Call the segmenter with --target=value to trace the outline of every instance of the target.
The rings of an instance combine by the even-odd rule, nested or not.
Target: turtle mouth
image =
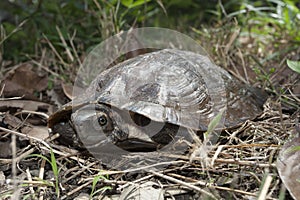
[[[99,130],[93,131],[85,131],[82,129],[84,128],[76,126],[78,127],[74,129],[78,130],[76,132],[82,133],[84,131],[84,133],[89,133],[87,134],[80,134],[80,138],[84,145],[87,149],[96,148],[102,147],[108,144],[112,144],[118,146],[118,144],[124,142],[127,138],[127,134],[124,132],[120,130],[116,129],[109,135],[105,135],[103,131],[97,131]]]
[[[142,140],[136,139],[130,139],[132,140],[128,140],[117,142],[116,145],[120,148],[126,151],[131,152],[152,152],[157,150],[161,147],[158,146],[158,144],[151,142],[147,142]]]

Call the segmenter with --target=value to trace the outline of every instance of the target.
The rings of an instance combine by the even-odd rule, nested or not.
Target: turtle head
[[[151,135],[142,128],[148,125],[150,119],[129,111],[119,109],[109,105],[96,103],[84,106],[75,111],[71,116],[71,120],[74,125],[76,131],[84,145],[88,148],[97,148],[97,146],[103,146],[111,143],[125,150],[130,151],[152,151],[158,149],[158,144],[151,139]]]
[[[149,124],[150,119],[129,111],[121,110],[106,104],[98,103],[89,103],[78,106],[73,106],[73,108],[66,107],[57,112],[50,120],[48,124],[52,131],[60,133],[59,141],[64,144],[81,148],[94,149],[100,147],[104,147],[107,145],[115,145],[127,151],[152,151],[158,149],[158,144],[151,139],[151,135],[145,131],[145,126]]]
[[[81,141],[87,148],[99,145],[104,145],[109,142],[116,144],[125,140],[128,138],[128,129],[124,126],[120,126],[122,123],[122,119],[120,115],[116,112],[112,110],[110,106],[103,104],[96,104],[88,104],[81,107],[73,111],[71,115],[71,122],[77,135],[79,136]]]
[[[113,114],[110,107],[106,105],[102,104],[83,104],[74,106],[71,101],[70,103],[64,106],[50,117],[48,121],[48,125],[51,133],[60,133],[59,142],[64,144],[68,146],[74,146],[80,148],[91,146],[101,143],[109,142],[116,143],[122,141],[126,139],[128,134],[120,129],[114,119]]]

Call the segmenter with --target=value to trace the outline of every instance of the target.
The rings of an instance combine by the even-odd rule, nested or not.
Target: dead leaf
[[[45,140],[48,136],[49,138],[48,128],[45,126],[36,126],[28,127],[30,126],[26,126],[22,128],[22,133],[23,133],[29,136],[43,140]]]
[[[76,93],[80,93],[82,91],[83,94],[84,90],[83,88],[76,87],[78,86],[73,86],[72,84],[68,84],[62,83],[62,88],[65,95],[71,100],[75,97],[74,96],[73,92],[75,89]]]
[[[12,155],[12,149],[10,143],[12,142],[8,141],[4,141],[6,142],[0,142],[0,158],[10,158]]]
[[[300,137],[298,136],[296,137],[290,141],[285,143],[282,148],[279,155],[277,162],[277,168],[281,179],[284,184],[294,199],[299,200],[300,198],[300,145]]]
[[[90,194],[85,193],[80,193],[76,198],[75,196],[74,200],[87,200],[91,199],[89,195]]]
[[[22,126],[22,121],[18,118],[8,113],[5,113],[5,114],[2,121],[5,125],[6,126],[11,129],[16,129],[20,128],[21,124]]]
[[[70,101],[64,94],[63,90],[61,86],[61,84],[55,84],[53,88],[49,91],[47,91],[47,94],[50,98],[51,96],[51,101],[55,103],[54,104],[58,107],[60,107]]]
[[[73,86],[70,84],[64,83],[60,81],[56,83],[55,82],[53,89],[49,91],[47,91],[47,95],[51,97],[51,101],[52,101],[59,107],[60,107],[65,104],[69,102],[73,97]]]
[[[70,100],[74,97],[72,95],[73,91],[73,85],[71,84],[67,84],[63,83],[61,85],[64,93]]]
[[[17,111],[23,110],[39,112],[43,112],[49,115],[53,113],[54,109],[52,105],[45,103],[37,101],[25,100],[6,100],[4,101],[0,101],[0,112],[5,112],[13,110],[19,110]]]
[[[165,191],[161,188],[155,188],[152,186],[157,186],[157,184],[153,182],[150,181],[145,183],[137,185],[132,185],[124,189],[124,190],[121,194],[119,199],[121,200],[132,199],[146,200],[150,199],[157,200],[164,200],[164,193]]]
[[[4,85],[3,96],[6,97],[10,97],[25,96],[26,99],[37,99],[37,97],[33,94],[36,92],[40,92],[46,90],[48,85],[48,78],[46,74],[41,71],[39,71],[30,63],[24,63],[19,66],[13,70],[6,74],[6,75],[3,82],[1,83]]]

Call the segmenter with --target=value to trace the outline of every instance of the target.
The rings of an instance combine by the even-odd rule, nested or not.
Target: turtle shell
[[[208,57],[191,52],[173,49],[162,50],[138,56],[123,62],[103,72],[96,77],[84,93],[73,100],[73,109],[94,102],[111,106],[121,110],[129,111],[146,117],[154,121],[166,123],[188,128],[198,131],[206,131],[211,120],[219,113],[225,109],[224,128],[229,128],[235,126],[248,119],[254,118],[262,112],[262,106],[266,99],[265,93],[260,90],[241,83],[241,82],[229,74],[228,72],[212,63]],[[62,119],[71,112],[72,104],[67,104],[61,109],[49,117],[49,127],[51,127]]]
[[[248,119],[254,118],[261,113],[266,96],[261,90],[243,84],[223,69],[213,64],[207,56],[203,56],[192,52],[173,49],[166,49],[159,51],[150,53],[136,57],[121,63],[102,73],[92,82],[85,95],[83,95],[75,101],[74,105],[95,101],[117,107],[118,109],[131,111],[142,115],[159,122],[166,122],[182,126],[196,130],[205,131],[209,123],[222,109],[226,109],[225,127],[232,127]]]

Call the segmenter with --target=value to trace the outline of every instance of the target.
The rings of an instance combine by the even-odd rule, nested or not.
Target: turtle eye
[[[107,123],[107,117],[105,115],[101,115],[98,117],[98,121],[101,126],[105,126]]]

